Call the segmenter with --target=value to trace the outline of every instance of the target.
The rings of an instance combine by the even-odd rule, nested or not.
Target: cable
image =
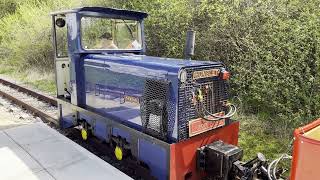
[[[286,154],[282,154],[280,157],[274,160],[269,164],[267,172],[268,176],[268,179],[271,180],[278,180],[276,176],[277,168],[278,163],[282,160],[285,159],[292,159],[292,156]],[[272,166],[274,166],[273,170],[272,171]]]
[[[276,163],[274,165],[273,174],[276,179],[276,175],[277,167],[278,163],[283,159],[292,159],[292,156],[290,156],[286,154],[284,154],[281,159],[280,157],[278,161],[276,161]]]
[[[268,167],[267,171],[268,175],[268,179],[270,180],[274,180],[271,174],[271,168],[273,165],[275,161],[275,160],[271,162]]]
[[[275,161],[273,171],[273,176],[276,180],[276,175],[277,165],[279,162],[284,156],[284,153],[280,158]]]
[[[209,115],[219,119],[228,118],[232,117],[236,112],[237,109],[235,105],[231,104],[226,105],[230,107],[230,111],[225,115],[223,116],[218,116],[209,112],[206,108],[204,108],[207,114],[209,114]]]
[[[221,116],[213,114],[208,111],[203,104],[203,102],[200,102],[200,108],[202,112],[200,113],[204,116],[200,117],[204,119],[204,120],[211,121],[217,121],[223,119],[232,117],[236,112],[237,110],[236,106],[232,104],[228,104],[227,106],[229,107],[229,112],[225,115]],[[206,118],[206,116],[211,116],[215,118]],[[197,108],[197,113],[200,114],[198,110]],[[209,115],[204,115],[207,114]]]
[[[198,103],[198,107],[196,107],[196,111],[199,117],[203,118],[204,120],[211,121],[217,121],[223,119],[229,118],[233,116],[236,112],[237,110],[236,106],[230,103],[227,103],[226,106],[227,107],[229,111],[225,115],[221,115],[213,114],[208,110],[206,108],[203,102],[204,97],[203,96],[203,91],[199,88],[195,89],[194,88],[193,97],[194,101],[195,99],[195,103]],[[211,116],[211,118],[207,118],[207,116]]]

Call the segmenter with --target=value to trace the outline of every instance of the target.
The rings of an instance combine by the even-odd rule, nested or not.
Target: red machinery
[[[320,154],[320,119],[319,119],[303,127],[298,128],[294,132],[294,137],[293,156],[291,174],[291,180],[314,180],[319,179],[319,170]]]

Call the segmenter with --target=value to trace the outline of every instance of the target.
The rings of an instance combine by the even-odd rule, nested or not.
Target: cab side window
[[[68,57],[68,45],[67,32],[67,28],[66,23],[65,16],[56,16],[55,19],[55,23],[56,43],[56,57],[59,58]]]

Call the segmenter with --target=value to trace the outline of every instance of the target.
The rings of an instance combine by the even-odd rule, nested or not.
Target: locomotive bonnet
[[[201,112],[200,108],[205,108],[208,112],[213,114],[226,111],[225,109],[226,101],[228,97],[226,80],[223,77],[224,68],[223,64],[216,62],[190,61],[137,55],[88,55],[84,57],[84,75],[86,87],[86,106],[91,108],[96,112],[117,120],[131,127],[144,131],[149,134],[158,138],[171,141],[180,141],[195,135],[200,132],[189,131],[189,125],[190,121],[195,121],[206,114],[206,112]],[[217,127],[228,123],[223,121],[217,121]]]

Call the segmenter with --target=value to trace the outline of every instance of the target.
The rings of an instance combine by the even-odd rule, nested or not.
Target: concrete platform
[[[123,180],[131,179],[131,178],[72,141],[62,135],[41,122],[30,124],[3,130],[0,131],[0,180],[106,180],[110,179]]]

